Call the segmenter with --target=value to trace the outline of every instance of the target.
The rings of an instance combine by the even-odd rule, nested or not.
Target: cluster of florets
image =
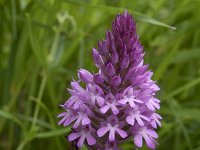
[[[78,74],[79,80],[71,82],[72,89],[68,89],[71,96],[62,107],[63,107],[65,111],[57,116],[62,118],[58,124],[63,124],[65,127],[71,125],[73,131],[68,135],[68,140],[75,142],[76,146],[81,147],[84,143],[88,149],[109,150],[120,150],[119,145],[124,142],[132,138],[136,147],[143,147],[143,139],[149,148],[155,149],[156,140],[158,136],[155,130],[158,126],[161,126],[160,120],[161,116],[154,111],[160,108],[160,101],[154,97],[159,88],[151,78],[153,74],[152,72],[148,70],[148,65],[143,65],[143,48],[136,33],[136,27],[131,15],[127,11],[122,14],[118,14],[112,25],[112,30],[106,33],[106,39],[98,42],[98,49],[93,49],[93,57],[95,64],[99,69],[98,73],[93,74],[84,69],[79,69]],[[80,86],[80,82],[84,83],[86,86]]]

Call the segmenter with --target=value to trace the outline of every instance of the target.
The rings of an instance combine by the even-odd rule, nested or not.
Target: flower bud
[[[93,75],[88,71],[84,69],[81,69],[78,71],[78,75],[79,79],[85,83],[89,83],[93,82]]]
[[[103,75],[99,73],[95,73],[97,74],[94,74],[94,81],[97,83],[102,83],[104,80]]]
[[[93,58],[95,63],[97,67],[100,67],[101,64],[103,64],[103,61],[101,56],[95,48],[93,48]]]
[[[115,50],[112,54],[111,60],[113,64],[114,64],[118,63],[119,59],[119,57],[116,51]]]
[[[111,79],[110,84],[114,87],[116,87],[120,85],[121,83],[121,77],[119,76],[115,76]]]
[[[124,57],[124,58],[121,63],[121,69],[124,69],[128,67],[129,65],[129,57],[128,56]]]
[[[106,66],[105,70],[106,74],[111,77],[115,75],[115,70],[114,66],[110,63]]]

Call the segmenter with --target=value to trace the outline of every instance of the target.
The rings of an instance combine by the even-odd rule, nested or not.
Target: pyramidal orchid
[[[122,14],[118,14],[115,19],[112,25],[112,30],[106,32],[106,38],[103,40],[98,42],[98,49],[93,48],[93,56],[94,62],[99,71],[93,74],[83,68],[78,71],[78,81],[72,81],[69,91],[71,97],[61,106],[65,111],[57,116],[61,118],[58,124],[65,126],[71,126],[72,130],[68,137],[68,141],[73,141],[79,149],[84,144],[88,149],[107,150],[120,150],[119,145],[131,139],[136,147],[142,147],[145,143],[149,148],[154,149],[157,143],[158,134],[155,131],[156,127],[161,126],[160,120],[163,118],[155,111],[160,108],[160,101],[154,97],[159,88],[151,78],[153,74],[144,63],[143,59],[144,55],[143,49],[136,31],[136,25],[131,15],[126,11]],[[80,86],[81,81],[86,86]]]

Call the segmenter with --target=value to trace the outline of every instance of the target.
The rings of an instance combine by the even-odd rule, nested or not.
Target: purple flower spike
[[[155,96],[160,89],[151,78],[153,74],[144,63],[144,54],[143,49],[136,31],[136,25],[131,15],[126,11],[122,14],[118,14],[113,22],[111,31],[107,31],[105,39],[98,42],[98,48],[92,50],[94,62],[98,69],[97,73],[91,73],[83,68],[78,71],[78,75],[79,81],[71,81],[71,89],[68,90],[71,96],[61,107],[65,110],[57,116],[62,119],[57,124],[65,126],[71,126],[72,130],[67,139],[76,143],[79,148],[84,144],[88,149],[107,150],[120,150],[119,144],[128,141],[131,137],[136,147],[142,147],[144,142],[150,149],[155,149],[157,142],[158,134],[154,131],[159,127],[161,127],[161,122],[162,117],[156,113],[156,110],[160,109],[160,101]],[[84,87],[80,86],[84,84]]]

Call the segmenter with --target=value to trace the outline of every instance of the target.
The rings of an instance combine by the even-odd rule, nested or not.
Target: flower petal
[[[109,105],[104,105],[106,106],[104,106],[99,110],[103,113],[106,113],[110,107]]]
[[[99,96],[95,99],[97,99],[97,102],[100,107],[103,106],[105,101],[103,100],[105,99]]]
[[[134,144],[138,147],[142,147],[143,143],[142,135],[140,134],[136,134],[134,138]]]
[[[149,118],[143,115],[140,115],[141,118],[149,122],[151,120]]]
[[[109,139],[110,141],[114,141],[115,139],[115,130],[113,129],[111,129],[109,133]]]
[[[139,103],[143,103],[143,101],[138,99],[134,99],[135,102]]]
[[[158,134],[153,130],[150,129],[146,130],[146,133],[152,137],[157,138],[158,138]]]
[[[86,125],[91,123],[90,119],[86,116],[82,118],[82,125]]]
[[[155,144],[153,138],[148,137],[150,136],[145,135],[143,136],[148,147],[152,149],[155,149]]]
[[[137,116],[135,117],[137,121],[140,126],[144,126],[144,123],[140,117],[141,116]]]
[[[64,123],[64,127],[70,125],[71,123],[69,119],[70,118],[67,118]]]
[[[99,129],[98,129],[97,133],[98,137],[101,137],[105,135],[109,130],[109,128],[107,127],[103,127]]]
[[[124,105],[127,103],[127,99],[122,99],[117,102]]]
[[[112,111],[115,115],[119,113],[119,111],[115,105],[112,105],[111,108]]]
[[[88,134],[86,138],[87,140],[88,145],[92,145],[96,144],[96,139],[90,134]]]
[[[64,116],[58,123],[58,125],[60,125],[66,120],[68,116]]]
[[[78,147],[81,147],[83,144],[85,140],[85,136],[81,136],[77,144]]]
[[[60,113],[57,117],[58,118],[62,117],[68,114],[66,113],[68,112],[64,112]]]
[[[150,125],[156,129],[157,127],[156,121],[154,120],[149,124],[152,124]]]
[[[68,137],[68,141],[73,141],[79,137],[80,137],[80,134],[78,133],[71,133]]]
[[[128,124],[133,125],[135,124],[135,118],[131,115],[130,115],[126,117],[126,121]]]
[[[135,106],[135,105],[134,101],[130,100],[129,99],[129,104],[133,109]]]
[[[81,118],[78,118],[75,122],[73,126],[73,128],[77,128],[81,121]]]
[[[116,130],[122,138],[126,138],[128,135],[125,131],[118,128],[116,128]]]

